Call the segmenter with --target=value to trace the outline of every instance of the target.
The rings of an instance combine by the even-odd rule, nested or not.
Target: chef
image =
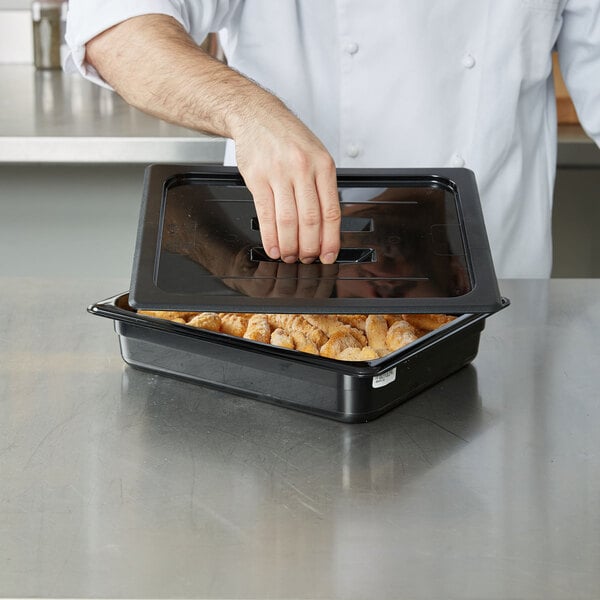
[[[334,261],[339,249],[340,213],[334,167],[466,167],[475,171],[498,277],[549,277],[552,263],[551,217],[556,158],[556,112],[553,86],[551,52],[558,49],[562,71],[585,130],[600,145],[600,0],[267,0],[70,0],[67,33],[69,49],[65,67],[115,90],[136,107],[173,123],[230,138],[224,162],[238,165],[255,202],[265,249],[270,256],[288,262]],[[198,46],[209,32],[218,32],[228,66],[208,55]]]

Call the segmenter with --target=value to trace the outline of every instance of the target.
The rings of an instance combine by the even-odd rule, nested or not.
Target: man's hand
[[[339,250],[340,210],[337,188],[335,165],[332,158],[319,141],[303,124],[281,105],[278,115],[269,115],[269,122],[265,125],[259,117],[246,120],[234,133],[238,166],[246,184],[253,196],[259,220],[263,245],[268,255],[275,259],[281,257],[285,263],[301,262],[309,263],[319,256],[323,264],[333,264]]]
[[[315,135],[274,96],[237,72],[209,56],[191,39],[178,22],[167,16],[153,14],[132,18],[102,33],[87,44],[87,59],[127,102],[162,119],[193,129],[231,138],[235,141],[238,166],[247,186],[253,195],[260,224],[263,245],[269,257],[289,263],[299,260],[308,264],[318,257],[324,265],[334,263],[339,250],[340,212],[334,161]]]

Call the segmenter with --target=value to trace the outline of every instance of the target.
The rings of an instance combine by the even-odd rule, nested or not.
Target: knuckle
[[[273,212],[272,204],[266,197],[257,195],[253,197],[255,207],[257,211],[261,216],[261,221],[273,220],[271,219],[273,218],[268,216]]]
[[[300,240],[300,245],[304,255],[319,256],[321,243],[319,239],[311,238],[310,238]]]
[[[318,158],[317,163],[319,170],[323,171],[329,173],[327,174],[335,173],[335,163],[332,157],[329,153],[325,152],[320,154]]]
[[[263,179],[263,170],[260,166],[256,165],[249,165],[251,166],[246,166],[242,169],[240,166],[240,172],[249,190],[253,191],[262,185]]]
[[[341,220],[341,209],[338,203],[330,206],[325,207],[323,211],[323,220],[328,223],[335,223]]]
[[[320,211],[317,209],[310,208],[304,210],[301,215],[301,225],[312,228],[317,226],[321,223],[321,218]]]
[[[293,227],[297,225],[297,217],[295,212],[284,210],[279,213],[277,217],[277,223],[281,226],[285,228]]]
[[[273,231],[276,227],[276,221],[270,216],[260,217],[259,220],[259,225],[262,231]]]
[[[298,147],[295,147],[290,150],[291,156],[291,160],[293,167],[301,172],[306,172],[310,169],[312,162],[311,156],[302,149]]]

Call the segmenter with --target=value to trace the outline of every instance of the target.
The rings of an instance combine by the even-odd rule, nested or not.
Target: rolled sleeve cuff
[[[103,0],[92,2],[80,0],[70,2],[67,20],[67,28],[65,38],[67,49],[62,68],[68,73],[80,73],[84,78],[109,89],[113,89],[85,59],[87,42],[104,31],[130,18],[148,14],[160,14],[169,16],[177,20],[185,28],[189,31],[189,24],[183,11],[178,7],[179,3],[166,0],[147,0],[143,2],[136,0]]]

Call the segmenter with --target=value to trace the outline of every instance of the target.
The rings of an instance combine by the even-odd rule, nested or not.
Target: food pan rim
[[[456,320],[452,321],[429,333],[407,346],[380,358],[368,361],[347,361],[308,354],[218,332],[214,332],[145,315],[139,315],[134,308],[124,309],[116,304],[129,295],[129,292],[123,292],[87,306],[88,312],[94,315],[167,334],[173,334],[197,339],[207,343],[222,345],[242,351],[255,352],[312,366],[356,376],[371,376],[386,372],[425,348],[438,343],[449,336],[458,334],[462,330],[497,313],[471,313],[457,316]],[[508,299],[502,297],[502,309],[511,304]]]

